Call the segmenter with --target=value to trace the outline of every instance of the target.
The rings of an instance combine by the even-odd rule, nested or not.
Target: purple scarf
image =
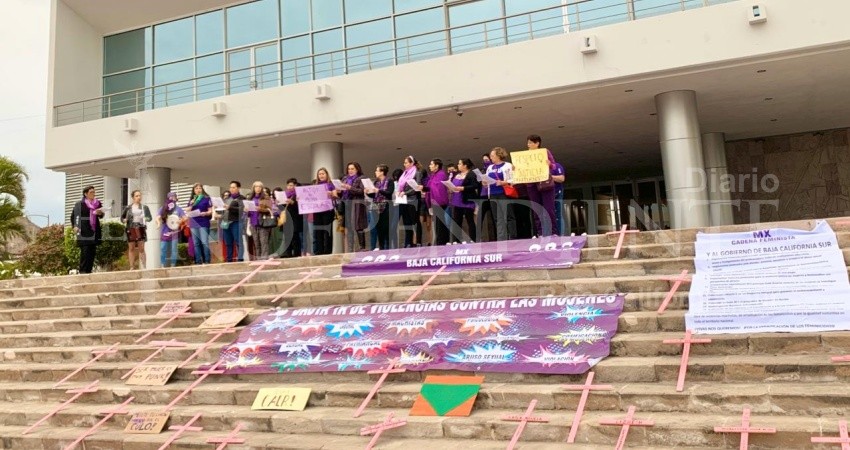
[[[405,170],[399,179],[398,183],[397,192],[403,192],[407,185],[407,181],[414,178],[417,172],[417,168],[415,164],[412,164],[409,168]]]
[[[346,176],[343,180],[343,183],[349,185],[349,186],[353,186],[356,180],[360,178],[360,175],[348,175],[350,176]],[[352,198],[352,194],[350,190],[351,189],[344,191],[342,197],[343,199],[347,200]]]
[[[84,201],[89,210],[89,223],[91,228],[93,229],[97,228],[95,224],[97,219],[96,210],[100,208],[102,204],[99,200],[95,199],[91,201],[84,197]]]

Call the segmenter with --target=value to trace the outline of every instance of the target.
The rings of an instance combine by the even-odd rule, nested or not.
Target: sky
[[[51,223],[62,223],[64,219],[64,174],[44,169],[44,149],[45,135],[49,46],[49,0],[2,0],[3,13],[0,17],[0,96],[0,154],[11,158],[25,167],[30,177],[26,187],[27,195],[25,211],[32,221],[40,226],[46,225],[48,215]]]

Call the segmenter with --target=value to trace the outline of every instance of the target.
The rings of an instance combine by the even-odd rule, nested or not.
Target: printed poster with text
[[[817,221],[812,230],[783,229],[769,229],[747,232],[715,234],[698,234],[695,246],[696,273],[693,278],[689,295],[689,310],[686,316],[686,327],[698,334],[711,334],[763,332],[804,332],[850,330],[850,284],[844,259],[835,234],[826,221]]]
[[[250,373],[364,371],[386,367],[390,359],[397,359],[397,365],[417,372],[431,369],[494,372],[575,374],[584,373],[609,354],[611,339],[616,332],[624,301],[624,294],[578,296],[404,303],[386,303],[272,310],[263,314],[242,331],[236,342],[223,348],[220,356],[228,373]]]

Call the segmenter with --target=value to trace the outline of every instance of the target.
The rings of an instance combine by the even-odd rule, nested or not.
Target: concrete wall
[[[730,183],[732,200],[741,202],[741,208],[734,208],[736,223],[744,223],[837,217],[850,215],[850,129],[832,130],[727,142],[726,147],[728,171],[734,181]]]
[[[49,78],[48,99],[51,105],[58,105],[97,97],[102,94],[102,77],[103,39],[99,32],[60,0],[52,0],[51,27],[52,33],[50,45]],[[91,114],[96,114],[98,110],[92,110]],[[47,132],[50,140],[51,133]],[[48,123],[55,123],[52,119]]]
[[[734,2],[537,40],[323,80],[332,90],[330,102],[314,100],[314,83],[281,87],[225,97],[229,113],[226,121],[211,117],[211,100],[133,114],[139,121],[139,133],[130,134],[122,131],[124,116],[48,129],[45,164],[50,168],[62,168],[85,162],[120,158],[129,152],[153,152],[348,123],[353,123],[450,107],[455,104],[474,105],[503,99],[527,97],[557,90],[586,89],[616,80],[643,79],[666,73],[675,73],[827,47],[850,40],[850,30],[844,18],[850,17],[850,2],[843,0],[793,1],[785,0],[762,0],[769,14],[768,24],[749,26],[746,15],[750,2]],[[88,97],[92,86],[99,83],[100,49],[90,32],[60,6],[56,41],[75,48],[75,68],[91,65],[74,73],[57,60],[56,80],[73,77],[55,84],[56,101]],[[584,35],[597,35],[600,53],[584,56],[578,50]],[[544,63],[531,70],[527,62],[531,54]]]

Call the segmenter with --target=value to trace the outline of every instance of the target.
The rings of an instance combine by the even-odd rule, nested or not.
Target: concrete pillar
[[[153,216],[156,216],[159,210],[163,206],[166,196],[170,190],[171,176],[171,168],[148,167],[139,170],[139,188],[142,192],[142,200],[144,204],[148,206]],[[161,252],[160,247],[160,236],[161,230],[154,222],[148,227],[147,240],[145,248],[146,256],[146,268],[161,268],[160,259]]]
[[[660,94],[655,97],[659,127],[660,143],[667,195],[668,206],[671,218],[671,228],[689,228],[710,226],[709,206],[706,188],[706,180],[703,160],[701,136],[698,118],[696,96],[694,91],[673,91]]]
[[[725,152],[725,133],[706,133],[702,135],[703,158],[707,179],[708,196],[710,204],[709,209],[711,225],[716,226],[733,225],[734,221],[730,193],[728,189],[721,189],[721,181],[728,175]]]
[[[319,168],[325,167],[329,172],[331,178],[340,178],[343,173],[343,144],[339,142],[320,142],[311,144],[312,164],[311,169],[310,180],[312,180]],[[335,221],[332,228],[333,242],[333,254],[343,253],[343,236],[335,231],[339,224]],[[312,236],[308,236],[311,243],[312,241]],[[312,254],[312,247],[310,251]]]
[[[104,218],[107,219],[119,217],[122,210],[125,205],[123,203],[123,193],[122,191],[123,179],[119,177],[103,176],[103,192],[100,193],[104,206],[111,208]]]

